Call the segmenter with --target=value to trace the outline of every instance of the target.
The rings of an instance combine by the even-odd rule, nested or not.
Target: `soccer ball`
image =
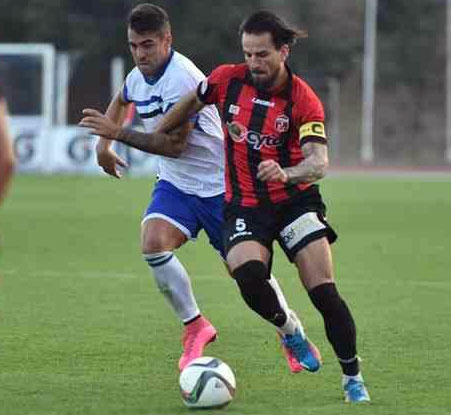
[[[235,376],[229,366],[218,358],[210,357],[202,357],[192,360],[189,365],[184,368],[179,377],[179,382],[182,398],[185,404],[191,408],[216,408],[226,406],[233,398],[236,386]]]

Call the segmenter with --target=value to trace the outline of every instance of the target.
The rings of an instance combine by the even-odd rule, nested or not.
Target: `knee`
[[[267,266],[263,262],[256,260],[251,260],[239,266],[232,271],[232,274],[235,280],[242,291],[252,291],[256,288],[260,286],[263,281],[269,279],[269,272]]]
[[[147,232],[142,235],[142,240],[141,244],[142,254],[147,255],[157,254],[166,250],[165,247],[168,245],[165,239],[165,236],[156,232]]]
[[[326,283],[317,286],[309,291],[308,294],[312,302],[319,312],[326,315],[331,315],[336,314],[338,310],[341,310],[343,306],[346,306],[345,303],[338,292],[335,283]]]

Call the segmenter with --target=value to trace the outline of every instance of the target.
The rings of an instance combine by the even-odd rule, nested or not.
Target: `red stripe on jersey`
[[[242,197],[242,204],[249,206],[254,206],[258,205],[258,201],[253,190],[253,186],[251,176],[250,167],[248,163],[248,148],[246,144],[246,137],[247,129],[253,111],[248,111],[245,106],[238,105],[247,101],[251,101],[253,89],[248,84],[243,86],[235,105],[237,109],[238,113],[232,116],[232,120],[237,126],[247,128],[242,133],[244,140],[238,141],[232,137],[227,128],[227,145],[233,146],[233,163],[238,179],[238,183]],[[226,181],[226,194],[225,199],[228,203],[232,198],[232,188],[229,175]],[[233,108],[225,108],[226,111],[233,111]]]
[[[282,99],[273,97],[270,102],[274,105],[270,109],[267,114],[263,131],[263,134],[269,135],[274,134],[274,128],[277,119],[284,111],[287,106],[287,101]],[[281,200],[287,199],[289,196],[284,190],[284,184],[279,182],[268,182],[267,184],[270,197],[272,203],[276,203]],[[262,149],[262,159],[265,160],[271,159],[281,164],[280,156],[278,147],[266,147]],[[285,143],[281,144],[285,146]]]

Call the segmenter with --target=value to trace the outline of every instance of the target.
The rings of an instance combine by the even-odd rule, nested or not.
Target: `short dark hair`
[[[128,17],[128,27],[137,33],[142,34],[148,32],[161,32],[167,29],[170,29],[170,24],[168,15],[166,11],[160,7],[150,3],[142,3],[132,9]]]
[[[239,32],[240,38],[243,33],[255,34],[270,33],[276,49],[280,49],[285,44],[290,46],[294,45],[297,39],[306,37],[307,35],[306,31],[300,30],[292,27],[279,17],[270,11],[263,10],[256,12],[243,21],[240,27]]]

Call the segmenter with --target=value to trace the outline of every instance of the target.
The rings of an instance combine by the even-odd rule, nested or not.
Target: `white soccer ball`
[[[185,404],[191,408],[214,408],[226,406],[233,398],[236,387],[236,381],[233,373],[229,366],[218,358],[210,357],[201,357],[191,361],[189,365],[184,368],[179,377],[179,382],[182,398]]]

